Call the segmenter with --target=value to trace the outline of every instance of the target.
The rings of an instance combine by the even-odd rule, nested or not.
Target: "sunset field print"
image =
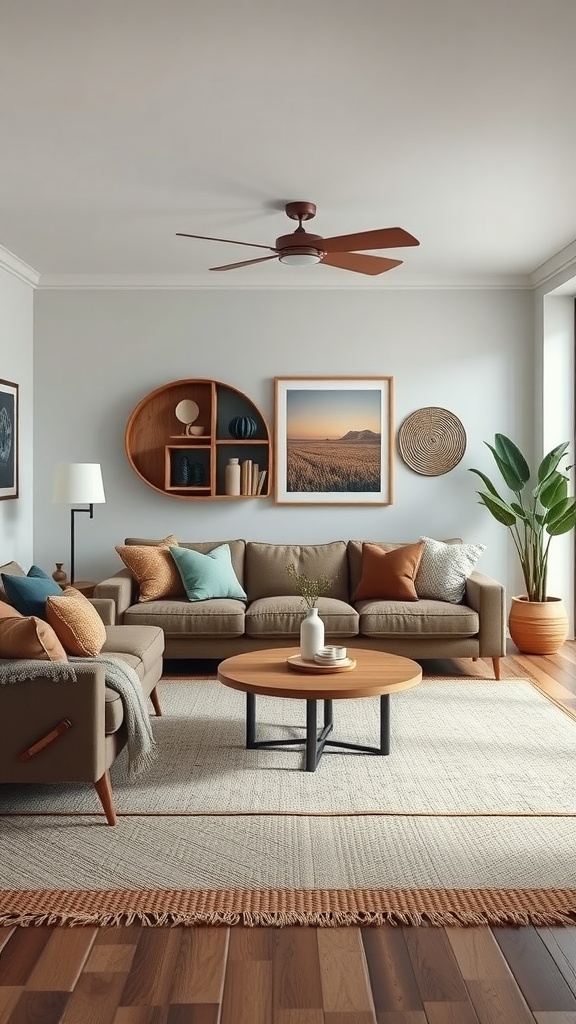
[[[362,379],[310,378],[288,380],[276,378],[277,459],[277,501],[309,503],[390,503],[390,450],[391,378]]]

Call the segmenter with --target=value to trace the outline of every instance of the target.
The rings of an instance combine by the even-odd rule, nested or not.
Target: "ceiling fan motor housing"
[[[318,256],[320,258],[325,254],[321,244],[323,240],[322,236],[304,231],[303,229],[296,229],[295,232],[280,236],[276,240],[275,247],[281,257],[284,254],[303,255]]]

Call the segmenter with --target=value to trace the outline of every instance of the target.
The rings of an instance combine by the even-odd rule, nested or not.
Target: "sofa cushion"
[[[373,638],[381,637],[420,638],[427,636],[434,637],[466,637],[475,636],[479,630],[479,616],[474,610],[464,605],[423,599],[416,602],[384,601],[370,600],[359,602],[357,606],[360,616],[360,634]]]
[[[170,545],[177,545],[178,541],[172,534],[163,540],[151,545],[122,545],[115,548],[120,557],[133,576],[138,586],[140,603],[165,597],[181,597],[185,592],[180,574],[170,554]]]
[[[246,569],[244,586],[250,600],[281,596],[295,596],[294,583],[286,570],[289,565],[294,564],[297,572],[312,578],[323,576],[334,577],[333,584],[325,596],[348,603],[348,567],[345,542],[341,541],[315,545],[273,544],[248,541],[246,547]]]
[[[460,604],[464,597],[466,579],[474,569],[485,548],[483,544],[446,543],[423,536],[425,547],[415,581],[416,591],[419,597]]]
[[[156,624],[148,625],[147,629],[142,628],[143,623],[136,627],[125,625],[105,626],[106,638],[100,652],[103,655],[116,654],[137,670],[140,676],[146,675],[163,655],[164,647],[164,635],[162,629]]]
[[[69,587],[58,596],[49,596],[46,601],[46,613],[48,621],[53,628],[67,653],[74,656],[91,657],[97,656],[106,640],[106,630],[103,622],[96,610],[85,596],[73,587]]]
[[[424,543],[421,541],[415,544],[401,546],[386,552],[376,544],[364,543],[362,547],[362,574],[361,579],[353,595],[353,600],[379,599],[417,601],[418,597],[414,585],[414,581],[424,549]]]
[[[306,613],[302,598],[286,595],[256,599],[246,609],[246,636],[263,637],[299,636],[301,623]],[[358,632],[358,612],[347,603],[334,598],[320,597],[317,604],[319,615],[324,623],[326,635],[333,637],[347,637],[356,636]]]
[[[16,616],[0,618],[0,658],[45,660],[56,662],[62,662],[67,661],[67,655],[56,633],[47,621],[36,616],[24,617],[17,613]]]
[[[1,576],[5,592],[10,603],[25,616],[35,616],[46,619],[46,600],[48,596],[57,596],[62,594],[62,590],[56,582],[50,577],[12,575],[2,572]]]
[[[207,638],[228,637],[235,638],[244,635],[245,615],[245,606],[241,601],[230,599],[216,599],[199,602],[190,602],[186,600],[172,600],[149,602],[132,606],[123,614],[123,623],[129,625],[159,625],[166,636],[177,637],[185,636],[190,638],[199,637]]]
[[[223,544],[206,553],[183,547],[171,546],[170,551],[181,577],[189,601],[203,601],[211,599],[230,598],[245,601],[246,595],[236,576],[232,565],[230,549],[227,544]]]

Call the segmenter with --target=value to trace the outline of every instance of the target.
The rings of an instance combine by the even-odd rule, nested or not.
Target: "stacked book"
[[[260,469],[259,465],[251,460],[244,460],[241,464],[241,478],[240,491],[241,495],[258,495],[262,493],[267,473],[267,469]]]
[[[347,654],[347,649],[343,647],[329,645],[322,648],[314,655],[314,661],[319,664],[334,666],[348,661]]]

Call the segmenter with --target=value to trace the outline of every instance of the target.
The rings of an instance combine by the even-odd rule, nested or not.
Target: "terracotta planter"
[[[561,598],[549,597],[543,602],[528,601],[527,596],[512,597],[509,618],[510,636],[521,653],[546,655],[556,653],[568,637],[568,617]]]

